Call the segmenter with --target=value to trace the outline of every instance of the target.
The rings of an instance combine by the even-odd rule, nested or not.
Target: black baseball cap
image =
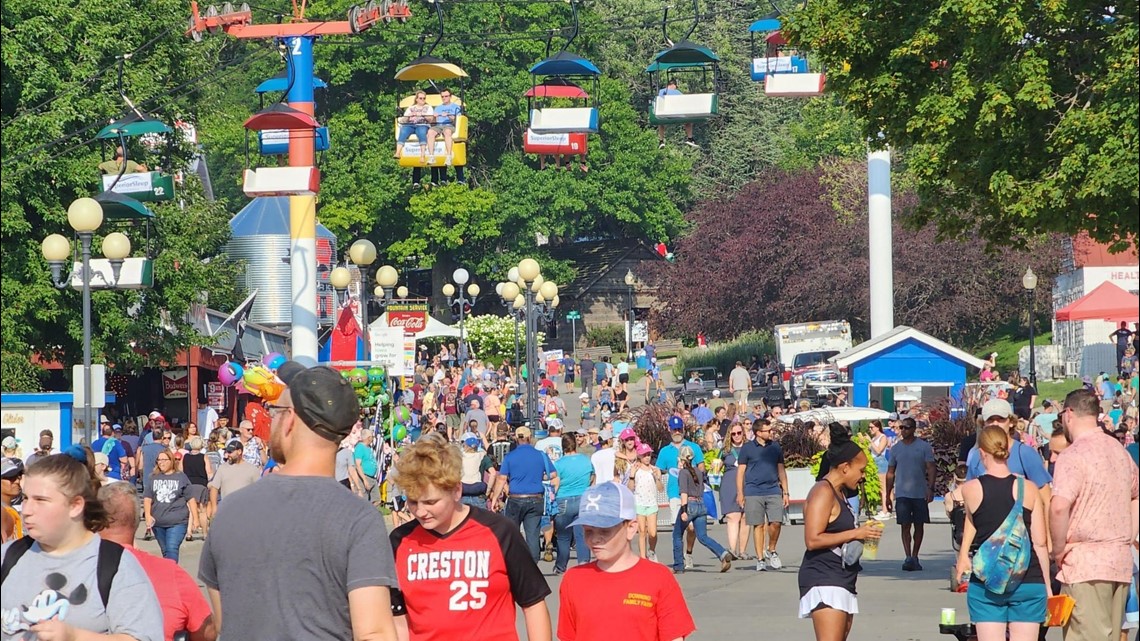
[[[231,453],[237,451],[243,451],[244,447],[240,440],[234,439],[229,442],[225,447],[226,453]]]
[[[317,366],[309,368],[295,361],[288,361],[277,370],[277,376],[288,386],[296,415],[306,426],[325,439],[338,443],[348,435],[360,416],[360,405],[356,394],[350,383],[337,371],[327,366]]]

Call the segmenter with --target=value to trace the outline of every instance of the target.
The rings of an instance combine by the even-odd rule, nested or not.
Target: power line
[[[85,88],[97,79],[118,66],[120,58],[129,58],[144,51],[162,39],[175,28],[172,26],[128,54],[116,56],[115,61],[101,69],[78,85],[53,96],[33,107],[24,109],[16,113],[6,122],[5,126],[12,125],[22,119],[39,113],[55,101]]]
[[[243,67],[248,63],[265,58],[276,52],[276,46],[256,51],[226,63],[182,84],[174,89],[151,97],[139,103],[140,109],[150,109],[155,106],[165,108],[177,103],[179,98],[193,91],[199,83],[211,76],[213,81],[219,80]],[[101,120],[22,154],[4,159],[5,164],[15,163],[46,149],[68,142],[95,128],[105,126]],[[49,162],[98,140],[97,136],[84,140],[50,156],[40,162]],[[156,102],[165,97],[175,98],[161,105]],[[33,167],[29,167],[15,174],[18,177]],[[118,117],[124,117],[125,113]]]

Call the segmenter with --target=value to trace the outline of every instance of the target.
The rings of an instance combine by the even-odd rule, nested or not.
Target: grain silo
[[[225,252],[230,260],[245,262],[245,271],[238,284],[244,294],[257,288],[258,292],[249,320],[254,323],[288,329],[291,324],[291,297],[289,197],[256,197],[230,221],[232,235]],[[319,323],[325,325],[332,324],[335,294],[328,280],[336,255],[336,236],[319,222],[316,229],[318,315]]]

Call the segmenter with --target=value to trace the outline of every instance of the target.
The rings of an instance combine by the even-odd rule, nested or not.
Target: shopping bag
[[[1045,625],[1048,627],[1059,627],[1063,626],[1067,623],[1075,605],[1075,601],[1071,596],[1063,594],[1057,594],[1047,600],[1047,615]]]
[[[706,508],[707,514],[710,517],[715,520],[719,519],[716,501],[715,494],[712,490],[706,489],[703,493],[703,502]]]

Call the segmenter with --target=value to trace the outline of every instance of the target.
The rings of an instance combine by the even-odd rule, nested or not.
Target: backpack
[[[105,610],[108,606],[112,584],[119,567],[124,548],[118,544],[101,538],[97,561],[97,587]],[[34,541],[30,536],[25,536],[12,543],[0,564],[0,585],[6,580],[10,572],[20,559],[31,547]]]
[[[981,544],[973,557],[972,566],[973,573],[984,585],[987,590],[999,594],[1007,594],[1016,589],[1020,584],[1029,567],[1032,552],[1032,543],[1022,515],[1024,483],[1024,478],[1019,476],[1017,480],[1017,491],[1015,503],[1006,518],[994,533]]]

